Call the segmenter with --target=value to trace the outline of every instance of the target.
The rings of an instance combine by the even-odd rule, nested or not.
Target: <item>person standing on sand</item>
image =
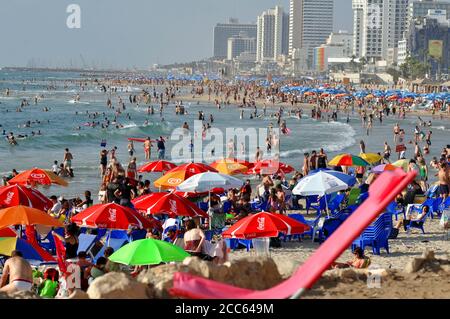
[[[5,262],[1,279],[0,288],[0,292],[4,292],[10,294],[19,291],[31,291],[33,283],[32,268],[28,261],[24,259],[22,253],[15,249],[12,253],[10,258]],[[7,282],[9,277],[9,283]]]
[[[439,171],[437,175],[438,176],[439,186],[439,191],[440,197],[442,197],[444,202],[445,201],[449,194],[449,190],[450,178],[447,163],[443,162],[442,162],[439,167]]]

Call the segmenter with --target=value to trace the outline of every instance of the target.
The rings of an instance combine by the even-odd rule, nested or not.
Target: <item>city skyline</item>
[[[26,66],[31,63],[45,65],[49,67],[66,67],[70,65],[103,68],[147,68],[155,63],[164,64],[193,61],[211,57],[213,49],[213,28],[217,23],[226,22],[231,16],[244,23],[256,23],[257,16],[262,12],[277,5],[283,6],[285,14],[289,12],[289,0],[278,1],[268,0],[225,1],[213,0],[198,0],[194,2],[177,0],[161,1],[157,3],[138,0],[127,2],[116,0],[99,0],[94,2],[86,0],[71,1],[63,0],[56,2],[52,0],[44,0],[37,3],[31,0],[20,0],[3,4],[0,13],[0,27],[4,30],[10,30],[3,35],[4,50],[0,51],[0,67],[9,66]],[[352,32],[352,19],[351,0],[334,0],[340,2],[335,8],[334,32],[343,29]],[[81,6],[81,29],[68,29],[65,21],[69,15],[66,11],[67,6],[74,2]]]

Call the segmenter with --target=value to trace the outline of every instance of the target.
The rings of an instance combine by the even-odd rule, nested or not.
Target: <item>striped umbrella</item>
[[[333,158],[328,164],[332,166],[368,166],[370,165],[367,161],[360,157],[355,155],[349,154],[340,154]]]

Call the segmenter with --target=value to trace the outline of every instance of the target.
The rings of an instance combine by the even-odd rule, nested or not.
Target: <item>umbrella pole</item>
[[[212,226],[211,222],[212,224],[211,208],[211,192],[210,189],[208,193],[209,197],[208,199],[209,201],[208,209],[209,223],[209,230],[213,229],[212,228]]]
[[[111,236],[112,235],[112,231],[113,230],[109,229],[109,234],[107,242],[107,245],[109,248]]]

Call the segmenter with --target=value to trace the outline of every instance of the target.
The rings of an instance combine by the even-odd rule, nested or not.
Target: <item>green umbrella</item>
[[[191,255],[179,247],[167,242],[149,238],[148,239],[136,240],[124,246],[111,255],[109,259],[114,262],[132,266],[141,265],[150,265],[159,264],[162,262],[169,262],[182,261]]]

